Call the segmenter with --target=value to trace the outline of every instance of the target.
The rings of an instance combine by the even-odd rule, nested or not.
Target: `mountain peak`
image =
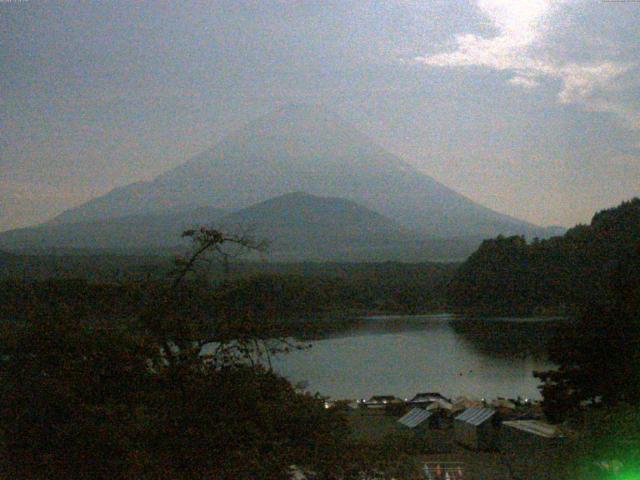
[[[280,106],[270,113],[264,116],[266,117],[288,119],[292,120],[305,119],[310,119],[336,121],[345,122],[337,113],[318,103],[314,104],[308,103],[287,103]]]
[[[302,192],[323,197],[338,197],[350,200],[392,219],[409,228],[434,237],[515,234],[537,235],[539,230],[535,226],[496,212],[477,204],[417,170],[396,156],[387,151],[336,114],[318,104],[285,104],[273,112],[257,119],[225,138],[217,145],[180,166],[161,175],[151,182],[120,188],[61,215],[58,222],[70,223],[95,218],[108,218],[197,204],[235,210],[292,192]]]
[[[338,116],[320,104],[300,103],[284,103],[268,115],[275,116],[286,116],[290,117],[301,116],[324,116],[329,115]]]
[[[289,103],[281,106],[275,110],[254,120],[234,134],[230,138],[241,136],[254,138],[259,137],[269,137],[280,136],[288,138],[306,136],[324,139],[328,136],[340,136],[346,133],[351,136],[355,135],[357,131],[336,113],[319,104]]]

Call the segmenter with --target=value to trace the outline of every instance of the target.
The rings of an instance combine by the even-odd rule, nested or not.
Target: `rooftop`
[[[555,438],[563,436],[557,427],[541,421],[533,420],[516,420],[514,421],[506,421],[502,422],[502,425],[518,429],[526,432],[535,435],[547,438]]]
[[[455,420],[459,420],[476,426],[480,425],[490,418],[495,414],[495,410],[487,408],[479,407],[475,407],[473,408],[469,408],[455,418]]]
[[[398,420],[398,422],[410,428],[415,428],[426,420],[432,415],[432,411],[428,411],[418,408],[414,408],[405,415]]]

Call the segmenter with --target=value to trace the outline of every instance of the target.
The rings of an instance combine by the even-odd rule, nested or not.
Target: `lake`
[[[339,333],[330,334],[312,342],[312,348],[277,357],[273,362],[274,369],[294,383],[306,382],[306,390],[336,399],[368,398],[377,394],[395,395],[402,398],[413,396],[416,392],[435,391],[451,397],[463,395],[479,398],[511,397],[540,398],[537,379],[532,376],[533,370],[546,370],[553,367],[545,356],[545,346],[560,324],[560,319],[525,318],[469,319],[447,314],[417,316],[383,316],[364,319],[357,325]]]

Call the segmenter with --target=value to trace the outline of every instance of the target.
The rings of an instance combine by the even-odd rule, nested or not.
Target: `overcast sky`
[[[529,0],[354,0],[239,0],[204,2],[52,2],[1,0],[0,5],[0,229],[33,224],[118,186],[151,178],[215,144],[226,133],[286,102],[320,103],[333,110],[381,144],[432,177],[489,207],[541,225],[587,223],[595,211],[640,194],[640,1]]]

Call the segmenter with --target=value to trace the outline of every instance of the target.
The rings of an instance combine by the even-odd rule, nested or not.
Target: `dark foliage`
[[[239,478],[290,479],[292,465],[314,473],[317,479],[358,478],[374,471],[383,477],[414,467],[396,452],[352,444],[343,414],[335,409],[326,409],[322,398],[300,392],[257,360],[274,352],[300,347],[284,337],[277,318],[300,302],[293,284],[284,287],[277,281],[259,279],[211,288],[206,281],[187,280],[207,252],[227,241],[252,249],[256,245],[246,239],[228,238],[216,231],[187,232],[195,238],[195,254],[178,263],[173,281],[129,288],[64,281],[35,284],[12,283],[4,298],[19,299],[18,305],[4,311],[12,317],[3,321],[0,342],[0,478],[57,479],[235,479]],[[298,309],[310,312],[317,306],[310,295]],[[116,313],[129,312],[130,316],[101,317],[104,312]]]
[[[0,367],[0,429],[3,450],[0,465],[8,478],[108,478],[124,478],[137,457],[144,449],[144,437],[139,435],[143,422],[142,400],[152,387],[153,381],[146,361],[153,358],[154,352],[142,339],[104,324],[83,323],[73,320],[76,316],[71,310],[60,308],[35,313],[17,323],[4,323]]]
[[[623,268],[625,264],[637,254],[637,247],[640,242],[640,199],[636,198],[615,208],[597,213],[589,226],[578,226],[570,230],[563,236],[540,241],[536,240],[529,244],[521,237],[498,238],[486,241],[461,267],[449,285],[448,298],[451,305],[460,309],[503,314],[571,313],[588,304],[602,304],[612,296],[614,287],[611,283],[612,273]]]
[[[640,406],[640,246],[622,258],[618,268],[608,276],[610,295],[606,301],[594,302],[583,308],[577,320],[567,324],[550,349],[550,359],[559,365],[559,369],[535,374],[545,382],[542,389],[544,400],[543,405],[548,416],[553,419],[560,420],[573,413],[581,406],[603,405],[608,407],[623,403]]]
[[[327,412],[321,399],[296,392],[287,381],[268,371],[239,365],[232,368],[163,368],[152,340],[109,325],[73,320],[70,312],[61,311],[54,314],[39,314],[23,324],[5,328],[0,366],[0,428],[3,452],[0,466],[8,478],[128,479],[133,478],[285,478],[290,465],[312,465],[316,471],[340,462],[335,458],[346,436],[346,424],[338,412]]]
[[[442,264],[405,264],[388,262],[379,264],[274,264],[232,263],[232,274],[225,276],[219,271],[220,264],[212,264],[215,273],[213,277],[191,279],[183,285],[183,296],[190,289],[191,300],[197,297],[211,308],[218,302],[219,308],[233,312],[240,308],[261,311],[266,302],[284,319],[305,319],[327,315],[342,316],[373,312],[420,313],[444,310],[446,285],[457,266]],[[49,305],[62,302],[73,308],[100,317],[129,317],[140,313],[139,309],[151,291],[165,292],[170,282],[158,275],[148,279],[135,275],[136,279],[121,281],[109,276],[100,276],[89,281],[85,277],[18,280],[14,278],[0,282],[0,318],[13,318],[40,305]]]

